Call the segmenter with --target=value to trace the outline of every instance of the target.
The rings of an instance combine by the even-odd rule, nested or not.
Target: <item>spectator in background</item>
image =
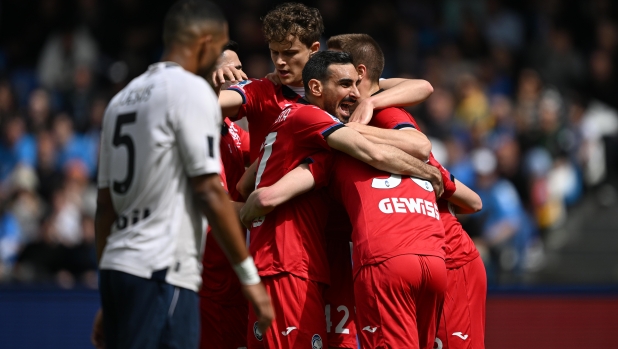
[[[475,241],[488,267],[488,279],[495,282],[497,274],[500,270],[512,272],[520,271],[526,250],[534,232],[532,224],[523,207],[517,192],[511,183],[500,176],[497,171],[497,159],[491,150],[483,148],[474,151],[472,155],[472,162],[477,175],[475,190],[481,198],[483,203],[483,211],[473,216],[481,228],[480,238]]]
[[[50,126],[51,104],[49,93],[41,88],[33,90],[28,100],[27,119],[28,131],[32,134],[36,134],[41,131],[48,130]]]
[[[10,278],[14,262],[16,261],[21,243],[21,230],[17,220],[15,218],[10,212],[6,210],[6,203],[5,198],[0,198],[0,278],[0,282],[4,281]]]
[[[4,120],[2,127],[2,142],[0,145],[0,181],[6,180],[14,169],[18,166],[27,166],[33,168],[36,161],[36,142],[33,137],[25,133],[25,126],[22,118],[18,115],[13,115]]]
[[[77,160],[82,162],[86,167],[88,176],[93,179],[96,171],[97,149],[93,143],[88,141],[88,138],[74,132],[72,122],[70,118],[67,114],[63,113],[56,116],[53,122],[52,133],[56,144],[57,152],[57,169],[63,169],[70,161]]]
[[[92,37],[85,27],[80,27],[74,24],[72,19],[65,19],[63,25],[55,32],[51,34],[47,39],[40,56],[38,66],[38,75],[42,86],[48,89],[57,91],[64,94],[72,89],[76,69],[79,67],[84,67],[88,69],[94,69],[99,55],[96,41]]]

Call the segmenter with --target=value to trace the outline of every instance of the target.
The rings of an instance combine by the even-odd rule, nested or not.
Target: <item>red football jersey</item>
[[[396,256],[406,254],[432,255],[444,258],[444,230],[436,204],[433,189],[430,183],[422,179],[392,175],[374,168],[349,156],[336,152],[333,159],[331,183],[328,189],[345,207],[354,229],[352,234],[353,250],[353,266],[355,276],[362,265],[375,264]]]
[[[202,277],[203,283],[199,294],[222,304],[238,304],[246,301],[241,293],[239,281],[226,256],[210,232],[210,227],[207,232],[206,240],[202,262]],[[222,134],[220,144],[220,149],[222,166],[221,179],[224,187],[234,201],[245,201],[236,189],[236,185],[245,171],[245,162],[243,150],[248,148],[248,133],[226,118],[222,127]]]
[[[465,231],[455,215],[449,202],[441,198],[438,202],[438,207],[445,231],[446,255],[445,263],[447,268],[450,269],[458,268],[464,265],[479,256],[479,253],[475,246],[473,241]]]
[[[232,122],[246,116],[249,124],[249,131],[251,135],[250,148],[250,161],[253,162],[257,157],[270,127],[281,113],[285,107],[297,102],[300,96],[285,85],[275,85],[265,77],[264,79],[254,79],[246,80],[234,85],[230,86],[229,89],[240,93],[243,99],[243,103],[238,113],[235,117],[231,117]]]
[[[326,196],[323,190],[313,190],[278,207],[266,216],[255,220],[250,231],[250,251],[253,256],[260,275],[265,276],[288,272],[300,277],[327,284],[329,283],[328,263],[325,253],[324,228],[326,223],[328,206],[324,204]],[[256,181],[256,188],[272,185],[287,173],[314,155],[330,150],[325,138],[344,125],[323,110],[311,105],[296,104],[285,109],[272,125],[266,137],[263,148],[260,152]],[[326,183],[324,178],[317,178],[316,183]]]
[[[244,202],[244,198],[240,195],[236,189],[236,185],[239,181],[245,171],[245,165],[247,165],[246,156],[249,146],[249,133],[245,131],[226,118],[222,130],[222,135],[220,145],[221,158],[227,182],[228,191],[233,201]]]
[[[391,129],[414,128],[422,132],[412,115],[401,108],[391,107],[374,111],[373,117],[368,126],[372,126],[385,129]],[[429,160],[429,164],[439,169],[442,175],[444,191],[441,197],[447,199],[455,193],[456,187],[452,175],[442,166],[435,159],[431,152]]]

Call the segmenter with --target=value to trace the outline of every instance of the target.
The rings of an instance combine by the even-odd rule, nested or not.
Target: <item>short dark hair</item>
[[[312,79],[316,79],[324,83],[329,76],[328,71],[328,67],[333,64],[353,64],[353,59],[349,53],[332,51],[320,51],[311,55],[302,72],[303,81],[306,94],[309,92],[308,82]]]
[[[366,34],[341,34],[343,35],[332,36],[327,42],[327,47],[330,49],[337,49],[351,54],[354,60],[354,65],[357,66],[361,63],[367,67],[367,78],[374,82],[378,82],[384,68],[385,61],[383,52],[377,42],[370,36]]]
[[[196,38],[196,31],[210,21],[219,24],[226,23],[226,19],[219,7],[215,4],[209,1],[199,0],[180,0],[172,5],[166,14],[163,27],[163,41],[166,48],[173,43],[185,44]]]
[[[320,37],[324,31],[324,27],[322,17],[319,11],[315,8],[308,7],[303,4],[297,3],[284,3],[269,12],[262,18],[264,35],[267,42],[271,42],[282,43],[288,41],[288,36],[298,37],[299,41],[309,47],[315,42],[319,41]]]
[[[237,42],[230,40],[229,40],[227,44],[222,48],[222,52],[229,50],[238,53],[239,48],[239,44]]]

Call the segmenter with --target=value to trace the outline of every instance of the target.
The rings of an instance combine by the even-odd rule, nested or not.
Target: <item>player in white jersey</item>
[[[95,222],[97,252],[100,262],[100,289],[103,310],[96,317],[93,338],[94,346],[110,348],[197,348],[199,337],[199,312],[197,292],[201,283],[201,254],[205,224],[201,212],[206,215],[213,232],[232,263],[243,285],[244,293],[261,315],[260,329],[265,331],[272,319],[273,311],[252,260],[247,251],[238,220],[229,198],[221,186],[219,178],[220,167],[219,150],[221,114],[216,95],[204,78],[210,75],[223,46],[228,40],[226,20],[215,4],[197,0],[182,0],[171,7],[165,19],[163,37],[166,49],[162,61],[150,66],[147,72],[136,78],[112,99],[105,113],[102,132],[98,181],[99,189]]]

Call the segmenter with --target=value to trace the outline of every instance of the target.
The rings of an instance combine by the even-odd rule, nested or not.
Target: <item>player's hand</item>
[[[271,72],[266,75],[265,78],[269,80],[276,85],[280,85],[282,84],[280,78],[276,73],[277,72]]]
[[[444,191],[443,181],[441,173],[438,169],[432,166],[431,175],[432,175],[430,179],[429,180],[433,187],[435,195],[436,195],[436,202],[441,197]]]
[[[259,284],[253,285],[241,285],[243,293],[247,299],[252,305],[258,321],[258,329],[263,335],[271,324],[274,319],[274,311],[269,297],[261,281]]]
[[[373,100],[370,98],[365,98],[359,102],[349,119],[349,122],[355,122],[360,123],[366,125],[371,121],[373,115],[374,109]]]
[[[100,349],[105,349],[105,341],[103,327],[103,318],[102,309],[99,309],[95,316],[91,336],[91,341],[95,348]]]
[[[236,69],[234,65],[230,64],[221,66],[213,73],[212,77],[213,85],[216,87],[221,87],[225,82],[237,83],[248,79],[245,73],[241,70]]]
[[[271,212],[275,207],[265,207],[260,199],[260,194],[267,188],[265,187],[259,188],[252,192],[247,199],[244,205],[240,210],[240,219],[244,226],[250,229],[253,221],[257,218],[265,215]]]

